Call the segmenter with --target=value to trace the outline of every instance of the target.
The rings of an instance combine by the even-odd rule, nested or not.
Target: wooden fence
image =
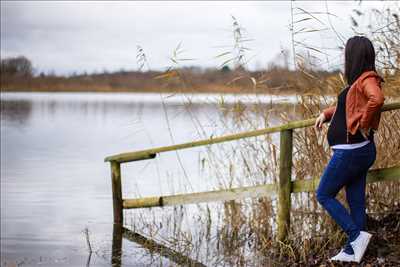
[[[282,241],[286,240],[290,225],[291,193],[314,191],[317,187],[319,182],[319,178],[291,181],[292,165],[293,133],[294,129],[312,126],[315,122],[315,118],[310,119],[290,122],[283,125],[251,131],[180,144],[115,155],[105,158],[105,162],[110,162],[111,166],[114,223],[123,225],[123,209],[127,209],[157,207],[216,201],[223,201],[253,197],[259,197],[277,194],[278,200],[277,226],[278,230],[277,236],[278,240]],[[213,191],[163,196],[149,197],[134,199],[125,199],[122,197],[121,178],[121,163],[152,159],[160,153],[173,151],[225,142],[263,135],[280,131],[279,181],[275,184],[268,184],[253,186],[226,189]],[[367,177],[367,182],[394,181],[400,181],[400,165],[392,167],[380,169],[370,170]],[[387,111],[400,109],[400,102],[383,105],[382,111]]]

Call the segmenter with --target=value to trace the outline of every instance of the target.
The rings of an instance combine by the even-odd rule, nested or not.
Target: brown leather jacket
[[[382,77],[378,75],[375,71],[366,71],[361,74],[351,86],[346,97],[346,113],[347,135],[350,133],[354,135],[360,127],[366,130],[370,129],[377,130],[380,122],[380,111],[385,99],[381,87],[381,82],[384,81]],[[327,122],[333,117],[337,106],[333,106],[323,110]]]

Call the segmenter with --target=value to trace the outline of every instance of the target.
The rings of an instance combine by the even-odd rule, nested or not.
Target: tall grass
[[[131,221],[126,222],[132,229],[160,242],[177,251],[207,265],[215,266],[318,266],[323,263],[345,242],[345,235],[337,225],[316,201],[315,192],[292,194],[291,226],[288,243],[276,242],[276,197],[270,197],[217,203],[170,207],[158,209],[131,211]],[[293,50],[297,72],[296,79],[286,81],[287,86],[292,86],[308,93],[299,96],[299,105],[273,104],[268,105],[260,103],[248,105],[241,103],[226,105],[222,100],[220,106],[223,115],[221,119],[225,129],[218,129],[223,133],[252,130],[295,119],[303,119],[317,116],[321,110],[335,102],[325,97],[324,92],[329,91],[335,95],[345,86],[342,74],[323,78],[314,76],[305,63],[308,57],[297,57],[296,49],[300,46],[307,48],[307,44],[296,42],[294,11],[298,10],[303,17],[300,21],[311,20],[319,20],[317,15],[300,8],[292,7],[292,24]],[[237,186],[276,183],[279,169],[277,133],[204,148],[206,155],[202,163],[204,174],[219,178],[217,188],[223,189]],[[294,131],[293,176],[295,180],[319,178],[331,155],[326,139],[327,126],[320,132],[310,127],[296,130]],[[376,234],[375,242],[390,247],[383,241],[387,234],[370,222],[377,222],[390,212],[399,215],[400,184],[394,181],[367,185],[367,209],[369,230]],[[400,164],[400,111],[383,112],[378,133],[375,137],[378,154],[377,159],[372,168],[388,167]],[[393,23],[386,20],[386,13],[377,12],[387,24],[378,26],[379,30],[373,30],[372,37],[388,49],[377,56],[388,64],[382,64],[380,70],[386,81],[383,88],[385,92],[398,92],[400,80],[398,69],[399,54],[389,52],[395,49],[400,52],[399,42],[392,42],[392,37],[399,34],[399,27],[393,28]],[[399,258],[385,258],[385,264],[394,265],[399,263]],[[206,137],[206,133],[198,122],[194,120],[200,136]],[[371,250],[368,255],[374,255],[375,259],[366,257],[366,261],[374,264],[377,254]],[[338,199],[346,206],[344,191],[338,193]],[[237,19],[233,17],[233,32],[240,28]],[[244,76],[253,78],[252,86],[258,86],[260,77]],[[392,16],[398,24],[397,10]],[[243,60],[243,57],[236,57],[236,61]],[[387,103],[394,99],[386,97]],[[328,8],[325,14],[331,17]],[[392,230],[399,234],[399,228]],[[181,74],[173,77],[182,78]],[[242,39],[236,37],[235,42]],[[328,27],[333,27],[330,21]],[[301,58],[300,62],[295,58]],[[186,80],[181,81],[188,84]]]

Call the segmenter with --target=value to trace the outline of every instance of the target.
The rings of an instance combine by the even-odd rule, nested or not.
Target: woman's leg
[[[372,165],[376,158],[376,154],[375,145],[371,143],[364,149],[360,149],[355,151],[354,158],[354,162],[358,168],[355,172],[358,172],[357,179],[355,179],[346,185],[346,198],[349,205],[351,217],[360,230],[366,230],[366,206],[365,202],[366,180],[368,170]],[[345,252],[349,254],[354,254],[353,250],[350,244],[350,240],[348,238],[345,248]]]
[[[345,189],[346,191],[346,198],[349,205],[350,210],[350,214],[354,222],[360,230],[365,230],[366,219],[365,204],[365,194],[366,180],[367,172],[365,172],[359,176],[359,178],[346,185]],[[350,238],[348,238],[344,250],[347,254],[354,254],[353,250],[350,244]]]
[[[360,230],[364,230],[366,221],[365,202],[365,197],[366,181],[367,171],[360,175],[360,176],[345,187],[346,193],[346,198],[349,205],[351,217]]]
[[[358,237],[360,230],[349,213],[343,205],[335,198],[340,189],[349,183],[353,177],[350,171],[350,167],[352,163],[352,150],[335,150],[333,155],[326,168],[325,169],[320,181],[316,194],[318,202],[325,208],[330,215],[349,237],[350,241],[354,241]]]

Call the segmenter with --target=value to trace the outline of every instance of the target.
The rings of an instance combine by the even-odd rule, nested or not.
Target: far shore
[[[105,93],[147,93],[190,94],[233,94],[237,95],[246,94],[275,95],[292,95],[305,94],[307,93],[289,89],[282,88],[276,89],[257,89],[255,90],[251,88],[232,87],[216,85],[217,86],[205,86],[196,90],[185,88],[187,89],[161,88],[146,88],[142,90],[136,88],[120,87],[115,88],[115,87],[102,86],[96,87],[78,87],[56,86],[53,88],[49,88],[49,86],[43,87],[23,87],[25,88],[17,87],[4,87],[0,89],[0,92],[43,92],[54,93],[61,92],[65,93],[72,92],[89,92],[94,93],[98,92]],[[323,94],[326,95],[334,95],[332,94]]]
[[[277,90],[271,90],[263,92],[257,91],[252,93],[251,90],[245,90],[241,91],[237,90],[229,91],[217,91],[213,90],[207,91],[184,91],[162,90],[146,90],[141,91],[128,89],[100,89],[92,90],[94,89],[80,90],[74,89],[62,90],[40,89],[4,89],[0,89],[0,93],[56,93],[98,93],[115,94],[121,93],[134,94],[153,95],[160,94],[183,95],[214,95],[241,96],[239,95],[247,96],[251,95],[258,96],[278,96],[283,97],[287,96],[314,95],[318,95],[325,96],[329,98],[336,97],[336,94],[328,93],[321,94],[311,93],[298,92],[291,90],[287,91]],[[400,91],[396,94],[385,94],[386,97],[400,98]]]
[[[230,95],[274,95],[279,96],[300,95],[304,95],[308,93],[298,92],[291,90],[286,91],[280,90],[269,90],[264,92],[248,90],[211,90],[193,91],[185,90],[187,91],[175,90],[134,90],[126,88],[110,89],[103,88],[97,89],[67,89],[63,90],[45,89],[5,89],[1,88],[0,91],[2,93],[17,92],[32,92],[55,93],[121,93],[144,94],[188,94],[205,95],[209,94]],[[329,96],[334,96],[334,94],[323,94]]]

